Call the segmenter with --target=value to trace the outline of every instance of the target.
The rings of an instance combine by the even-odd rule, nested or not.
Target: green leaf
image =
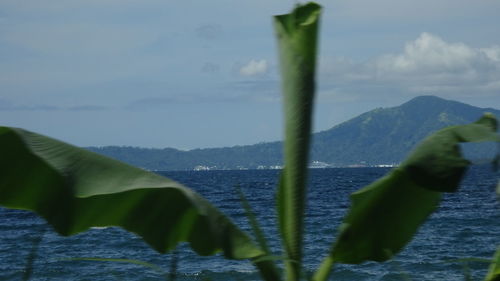
[[[380,261],[385,261],[401,250],[411,239],[416,232],[418,228],[437,207],[441,196],[441,191],[455,191],[469,164],[460,154],[458,143],[474,141],[498,141],[499,137],[496,131],[496,120],[491,114],[487,114],[478,121],[471,124],[446,128],[437,132],[422,142],[401,166],[393,170],[386,176],[351,195],[352,206],[340,228],[337,240],[333,246],[324,268],[320,268],[322,272],[328,271],[328,265],[335,262],[348,263],[360,263],[367,260]]]
[[[500,247],[499,247],[496,252],[494,256],[493,260],[490,266],[489,271],[485,279],[485,281],[500,281]]]
[[[227,258],[252,258],[260,256],[264,253],[254,245],[249,237],[239,229],[225,216],[198,194],[176,182],[160,176],[38,134],[15,128],[0,127],[0,205],[10,208],[30,210],[45,218],[60,235],[72,235],[96,226],[119,226],[142,237],[149,245],[160,253],[164,253],[174,248],[179,242],[187,241],[199,255],[210,255],[221,250]]]
[[[313,2],[302,5],[298,5],[291,13],[274,17],[274,22],[280,57],[285,118],[285,130],[284,159],[285,167],[278,193],[277,199],[280,230],[287,259],[285,263],[285,269],[287,273],[287,280],[298,280],[300,276],[300,264],[302,257],[303,218],[305,208],[307,169],[312,110],[315,87],[315,74],[318,24],[321,7]]]
[[[344,263],[360,263],[367,260],[385,261],[401,250],[410,240],[418,228],[435,209],[441,197],[441,193],[423,188],[412,181],[408,173],[402,169],[395,169],[388,175],[351,195],[352,205],[351,209],[340,229],[338,238],[332,253],[333,260]]]
[[[500,137],[496,134],[497,126],[497,122],[495,118],[490,112],[474,123],[466,125],[448,127],[437,132],[422,142],[401,166],[401,168],[407,170],[414,181],[425,188],[443,192],[454,192],[458,186],[461,179],[470,163],[461,156],[460,149],[458,143],[463,142],[500,141]]]

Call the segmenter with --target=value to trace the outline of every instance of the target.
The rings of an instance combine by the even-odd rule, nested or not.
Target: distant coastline
[[[400,163],[415,146],[419,142],[432,133],[444,127],[474,122],[486,112],[491,112],[495,115],[500,117],[500,110],[489,108],[480,108],[454,101],[448,100],[433,96],[420,96],[396,107],[375,109],[335,126],[330,129],[313,134],[310,157],[310,168],[349,167],[392,167]],[[87,147],[88,150],[149,170],[171,171],[180,170],[193,170],[197,171],[212,170],[280,169],[283,164],[282,143],[278,141],[251,145],[216,148],[196,149],[185,151],[172,148],[157,149],[149,148],[115,146],[95,147]],[[472,145],[465,149],[466,154],[474,156],[473,161],[479,162],[489,157],[488,153],[497,150],[488,144],[481,144],[477,146]]]

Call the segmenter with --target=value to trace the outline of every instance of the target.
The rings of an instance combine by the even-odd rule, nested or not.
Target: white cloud
[[[474,49],[462,43],[448,43],[436,36],[428,33],[423,33],[414,41],[407,43],[403,53],[398,55],[386,55],[376,60],[377,69],[383,73],[462,73],[471,71],[481,67],[494,64],[498,55],[495,48]]]
[[[267,60],[264,59],[260,60],[254,60],[252,59],[249,63],[241,67],[239,71],[241,75],[246,76],[252,76],[261,75],[267,73],[269,66]]]
[[[428,33],[422,33],[417,39],[406,43],[402,53],[383,55],[362,63],[357,63],[344,58],[331,58],[323,61],[320,69],[321,77],[325,82],[324,87],[330,86],[336,93],[346,92],[352,94],[364,95],[368,92],[386,96],[404,95],[411,96],[422,94],[436,94],[451,98],[479,96],[488,96],[492,97],[499,94],[500,88],[500,46],[495,46],[480,48],[470,46],[463,43],[450,43],[435,35]]]

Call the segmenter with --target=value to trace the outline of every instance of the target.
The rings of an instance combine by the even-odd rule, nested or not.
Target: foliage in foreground
[[[292,13],[275,17],[275,27],[278,41],[283,82],[285,121],[285,165],[277,192],[278,223],[283,243],[284,258],[284,274],[281,274],[263,240],[259,238],[259,245],[207,201],[195,192],[171,180],[41,135],[16,128],[0,127],[0,206],[33,211],[45,218],[60,235],[72,235],[96,226],[119,226],[140,236],[153,248],[161,253],[169,252],[180,242],[187,241],[199,255],[211,255],[220,251],[229,259],[249,259],[255,264],[264,280],[300,280],[303,276],[301,265],[308,154],[315,87],[316,51],[320,6],[313,3],[298,6]],[[493,115],[487,114],[475,123],[443,129],[424,140],[402,165],[390,172],[387,176],[352,194],[352,205],[327,256],[312,278],[317,281],[327,280],[334,263],[360,263],[368,260],[384,261],[396,254],[409,242],[419,227],[438,205],[442,192],[455,192],[469,164],[460,154],[459,142],[500,141],[497,131],[497,121]],[[498,253],[486,280],[499,279]]]

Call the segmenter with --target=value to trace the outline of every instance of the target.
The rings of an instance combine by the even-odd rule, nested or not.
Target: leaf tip
[[[309,2],[305,4],[297,4],[293,11],[287,14],[278,15],[274,16],[275,23],[283,27],[284,31],[285,31],[289,34],[291,34],[298,30],[302,27],[308,26],[317,23],[321,10],[321,6],[314,2]]]
[[[490,112],[485,112],[481,118],[477,121],[474,123],[479,124],[486,126],[490,128],[494,131],[497,131],[498,129],[498,122],[494,114]]]

